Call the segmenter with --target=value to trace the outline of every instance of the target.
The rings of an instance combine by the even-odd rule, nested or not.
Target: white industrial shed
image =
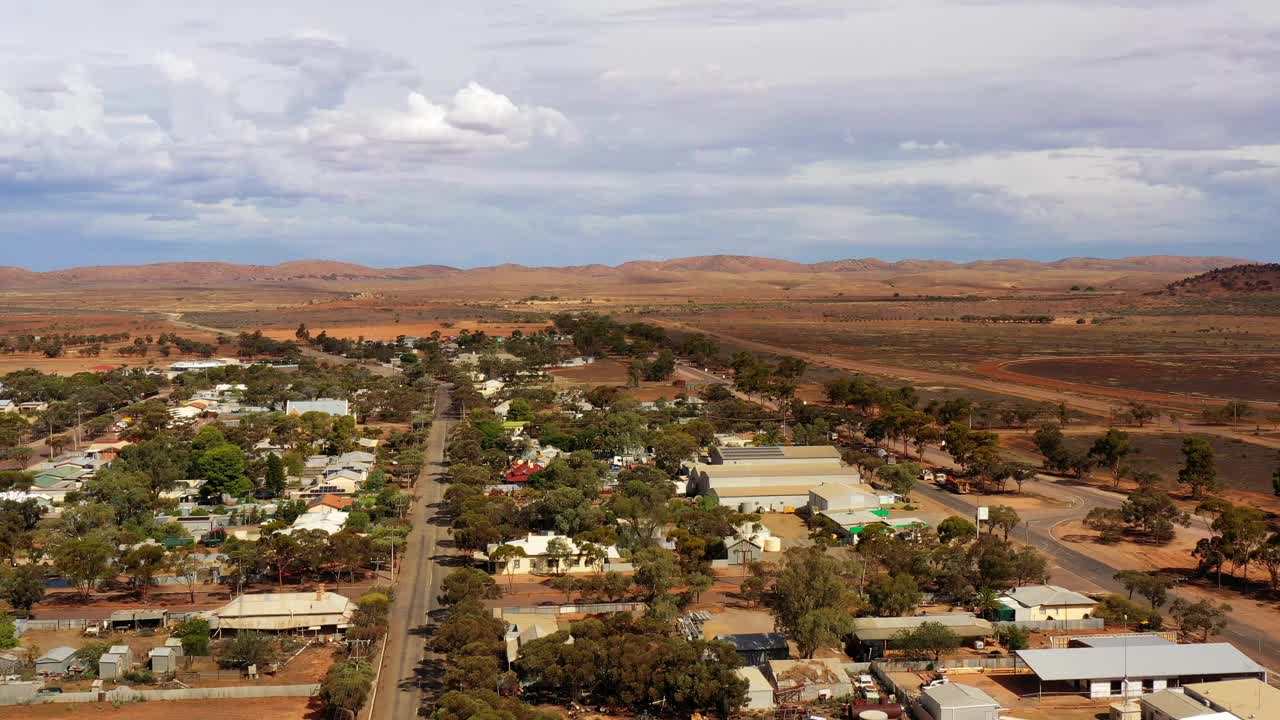
[[[1046,683],[1056,683],[1087,694],[1092,698],[1120,696],[1135,696],[1187,683],[1246,678],[1266,679],[1267,671],[1227,642],[1206,644],[1120,646],[1081,648],[1018,650],[1017,657],[1039,677],[1042,687]]]

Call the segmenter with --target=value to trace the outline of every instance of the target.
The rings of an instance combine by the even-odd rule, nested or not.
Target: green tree
[[[98,583],[106,576],[114,553],[112,545],[101,533],[93,533],[82,537],[69,537],[57,541],[51,549],[54,567],[76,587],[86,602]]]
[[[1217,605],[1208,600],[1201,600],[1193,603],[1176,597],[1168,610],[1177,630],[1181,642],[1207,642],[1225,628],[1232,608],[1228,603]]]
[[[910,462],[903,462],[890,465],[884,465],[877,470],[877,476],[890,486],[897,495],[904,497],[909,496],[914,485],[922,470],[918,464]]]
[[[286,486],[287,478],[284,463],[280,456],[275,453],[271,453],[267,456],[266,465],[266,471],[263,486],[266,491],[270,493],[272,497],[281,497],[284,493]]]
[[[661,548],[651,547],[637,552],[634,557],[635,570],[634,579],[635,585],[640,588],[651,605],[661,598],[665,598],[672,587],[676,586],[680,576],[679,566],[675,555],[672,551]]]
[[[324,706],[332,712],[338,708],[354,714],[362,708],[369,695],[374,677],[374,669],[370,664],[353,660],[333,664],[320,684],[319,696]]]
[[[1145,485],[1132,492],[1121,507],[1120,512],[1124,522],[1131,528],[1157,543],[1166,544],[1174,539],[1174,525],[1186,527],[1190,524],[1190,515],[1179,508],[1168,494],[1149,485]]]
[[[522,559],[527,557],[527,553],[522,547],[508,544],[502,544],[489,553],[489,560],[496,564],[500,564],[504,569],[505,574],[508,576],[509,589],[513,581],[513,577],[517,568],[515,566],[515,560]]]
[[[1027,649],[1030,645],[1030,631],[1022,626],[1014,625],[1007,625],[997,628],[997,639],[1005,649],[1011,652],[1023,649]]]
[[[1181,451],[1184,463],[1178,474],[1178,481],[1190,488],[1193,498],[1198,500],[1204,497],[1205,492],[1214,492],[1221,488],[1217,475],[1213,448],[1207,439],[1200,437],[1189,437],[1183,440]]]
[[[7,570],[0,578],[0,594],[12,608],[25,616],[30,614],[32,606],[42,600],[45,594],[44,580],[38,567],[33,565],[21,565]]]
[[[130,583],[145,603],[147,591],[165,565],[165,552],[163,546],[148,543],[140,545],[127,552],[120,561],[120,570],[129,577]]]
[[[221,667],[243,669],[255,664],[261,670],[277,658],[277,644],[274,638],[262,633],[250,631],[238,633],[234,638],[220,642],[216,658],[217,662]]]
[[[884,617],[911,615],[923,600],[914,576],[904,573],[895,575],[882,575],[868,586],[868,599],[875,614]]]
[[[818,649],[840,645],[843,639],[853,632],[853,617],[844,610],[831,607],[823,607],[808,612],[801,616],[793,635],[797,643],[799,652],[806,658],[812,658]]]
[[[229,444],[223,444],[211,448],[200,455],[197,464],[198,473],[207,481],[201,488],[201,497],[208,502],[220,502],[223,496],[244,497],[253,489],[245,474],[246,464],[244,453],[239,447]]]
[[[941,623],[933,622],[924,622],[915,628],[901,630],[890,640],[892,647],[902,650],[912,656],[923,656],[932,658],[934,662],[938,662],[944,654],[953,652],[959,648],[960,640],[954,631]]]
[[[18,640],[16,623],[12,615],[5,613],[0,613],[0,649],[8,649],[18,646]]]
[[[658,468],[672,476],[679,472],[682,462],[691,458],[698,447],[697,441],[689,434],[677,429],[668,428],[659,433],[653,440],[654,456],[655,463]]]
[[[1088,456],[1109,470],[1113,479],[1113,485],[1118,487],[1123,475],[1122,471],[1124,459],[1136,451],[1128,434],[1113,428],[1108,430],[1106,434],[1096,439],[1088,452]]]
[[[1012,507],[1004,505],[997,505],[989,508],[988,523],[989,532],[993,532],[997,528],[1001,530],[1004,538],[1007,542],[1010,532],[1021,523],[1021,519],[1016,510]]]
[[[977,536],[977,530],[974,523],[965,518],[958,516],[950,516],[939,523],[937,529],[939,540],[943,543],[949,543],[956,541],[963,543]]]
[[[487,573],[474,568],[459,568],[450,573],[442,582],[441,589],[440,602],[447,607],[455,606],[467,601],[478,601],[486,599],[493,599],[501,596],[501,590]]]
[[[188,656],[207,656],[209,652],[211,631],[208,620],[201,617],[193,617],[184,621],[173,630],[172,635],[180,639],[182,644],[184,654]]]

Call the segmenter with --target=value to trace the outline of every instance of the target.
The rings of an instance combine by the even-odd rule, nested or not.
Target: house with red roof
[[[511,484],[525,484],[529,482],[531,475],[545,469],[544,465],[534,462],[528,462],[522,461],[512,465],[504,475],[505,482]]]
[[[308,509],[324,506],[336,510],[346,510],[354,504],[354,499],[349,497],[343,497],[332,494],[325,494],[310,503]]]

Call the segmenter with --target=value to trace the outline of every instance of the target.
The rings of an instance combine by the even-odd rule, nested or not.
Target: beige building
[[[1001,603],[1012,611],[1012,617],[1008,619],[1016,621],[1048,621],[1079,620],[1091,618],[1098,602],[1091,598],[1055,585],[1033,585],[1020,587],[1006,592],[999,598]],[[1008,615],[1007,611],[1001,615]]]

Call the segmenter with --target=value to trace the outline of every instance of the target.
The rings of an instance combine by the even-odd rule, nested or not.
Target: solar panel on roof
[[[784,458],[785,454],[782,447],[776,446],[764,446],[760,447],[719,448],[720,456],[726,459],[774,458]]]

